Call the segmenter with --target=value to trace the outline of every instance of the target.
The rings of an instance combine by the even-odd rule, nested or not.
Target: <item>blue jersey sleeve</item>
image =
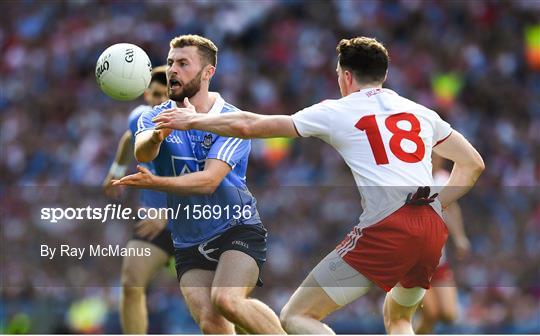
[[[172,107],[173,102],[170,100],[166,102],[142,113],[137,122],[137,129],[135,135],[147,130],[155,130],[155,125],[152,121],[153,118],[163,111]]]
[[[251,140],[247,139],[234,138],[230,137],[219,137],[213,145],[208,153],[207,159],[216,159],[224,161],[228,164],[233,168],[240,162],[248,158],[251,147]]]
[[[134,137],[138,128],[138,121],[141,115],[146,112],[150,111],[153,109],[149,106],[145,105],[141,105],[133,110],[130,114],[128,120],[128,128],[131,132],[134,139]]]

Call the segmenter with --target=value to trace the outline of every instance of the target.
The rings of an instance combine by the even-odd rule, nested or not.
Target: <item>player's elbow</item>
[[[141,163],[146,163],[151,161],[154,159],[144,151],[141,150],[136,148],[134,152],[134,156],[137,161]]]
[[[244,139],[248,139],[252,137],[253,133],[251,128],[249,124],[245,121],[241,121],[241,122],[236,123],[235,128],[236,137]]]
[[[221,182],[221,180],[209,174],[203,178],[197,191],[198,191],[199,195],[212,195],[216,190]]]
[[[485,164],[480,154],[474,150],[456,159],[455,164],[459,167],[470,176],[472,177],[474,181],[480,176],[485,169]]]
[[[485,164],[482,158],[479,155],[479,159],[477,163],[477,170],[481,173],[486,169]]]
[[[482,158],[479,153],[476,153],[476,154],[472,163],[472,167],[471,168],[473,172],[476,177],[479,177],[485,169],[485,164]]]
[[[259,115],[248,113],[242,116],[234,125],[236,137],[244,139],[250,139],[260,137],[268,126],[263,123],[264,119]]]
[[[149,148],[149,147],[144,145],[144,144],[135,143],[134,154],[135,159],[139,162],[142,163],[146,163],[151,161],[154,160],[158,153],[159,152],[154,152],[153,149]]]
[[[205,196],[207,195],[211,195],[216,191],[217,187],[217,185],[205,185],[203,186],[202,186],[198,189],[199,193],[199,195]]]

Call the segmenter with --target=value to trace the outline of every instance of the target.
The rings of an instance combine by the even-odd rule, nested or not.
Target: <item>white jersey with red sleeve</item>
[[[419,104],[400,96],[393,91],[387,89],[373,88],[359,91],[337,100],[326,100],[298,112],[292,116],[294,124],[299,134],[304,137],[315,136],[331,145],[340,153],[351,170],[361,195],[363,212],[360,218],[359,227],[369,226],[383,219],[403,206],[408,193],[415,192],[418,186],[433,186],[431,155],[433,147],[447,138],[452,132],[450,125],[441,119],[437,113]],[[433,205],[434,209],[441,214],[440,204],[437,200]]]

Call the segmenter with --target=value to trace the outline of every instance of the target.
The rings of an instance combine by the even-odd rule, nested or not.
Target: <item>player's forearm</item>
[[[194,114],[190,116],[189,126],[193,129],[203,130],[225,136],[247,139],[256,138],[289,137],[293,138],[298,136],[291,117],[286,115],[262,115],[250,112],[234,112],[221,115]]]
[[[116,154],[114,163],[115,161],[119,165],[126,166],[130,164],[133,159],[133,147],[132,136],[130,131],[126,131],[122,137],[118,145]]]
[[[469,165],[463,165],[455,163],[450,177],[446,186],[441,191],[439,194],[440,201],[443,207],[447,207],[452,203],[456,201],[468,192],[474,185],[484,169],[483,161]]]
[[[139,162],[149,162],[155,159],[159,153],[161,143],[155,131],[147,131],[137,135],[135,143],[134,153],[135,159]]]
[[[254,129],[255,121],[263,116],[248,112],[233,112],[217,116],[205,114],[193,114],[189,123],[190,128],[210,132],[224,136],[240,138],[245,138],[256,137],[260,135],[257,129]]]
[[[155,190],[184,196],[203,195],[208,195],[213,193],[221,181],[217,181],[209,172],[202,171],[179,176],[166,177],[158,176],[154,176],[155,182],[151,188]]]
[[[104,183],[108,184],[109,181],[114,178],[118,178],[124,176],[128,166],[131,162],[133,158],[133,148],[131,135],[131,131],[126,131],[122,136],[118,144],[114,160],[105,179]]]
[[[448,230],[450,234],[454,241],[460,239],[466,239],[465,231],[464,231],[462,215],[460,206],[459,206],[458,202],[453,202],[446,208],[445,213],[446,221]]]

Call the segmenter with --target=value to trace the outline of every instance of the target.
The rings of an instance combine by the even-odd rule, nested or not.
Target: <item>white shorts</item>
[[[371,282],[360,273],[350,266],[333,250],[313,269],[312,274],[317,282],[320,286],[337,305],[343,306],[355,300],[366,293],[371,286]]]

